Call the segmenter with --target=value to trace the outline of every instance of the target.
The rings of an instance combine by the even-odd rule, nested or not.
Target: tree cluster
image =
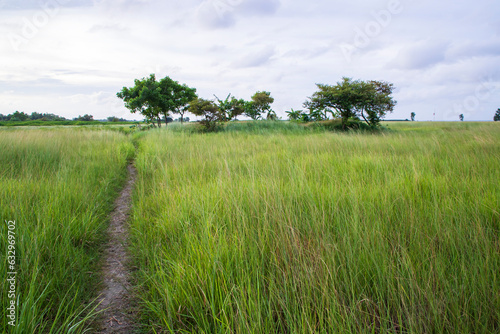
[[[31,121],[35,120],[48,121],[62,121],[66,120],[65,118],[54,114],[48,113],[43,113],[34,112],[30,115],[27,115],[29,114],[22,112],[16,111],[13,113],[8,115],[4,115],[0,114],[0,121]]]
[[[72,120],[77,121],[84,121],[88,122],[90,121],[94,121],[94,119],[92,115],[86,114],[82,116],[80,115]]]
[[[114,116],[109,116],[111,117],[107,117],[107,121],[110,122],[127,122],[129,121],[123,118],[119,118]]]
[[[148,120],[161,126],[161,116],[167,124],[171,114],[179,114],[182,123],[186,111],[203,118],[202,125],[209,131],[215,130],[221,123],[234,120],[240,115],[244,115],[254,120],[263,119],[274,120],[279,119],[270,106],[275,101],[270,92],[264,91],[258,91],[252,96],[250,101],[239,99],[229,94],[225,99],[221,99],[216,96],[213,100],[204,99],[197,96],[195,88],[191,88],[184,84],[182,85],[168,77],[157,81],[155,75],[151,73],[150,77],[135,81],[135,85],[129,88],[125,87],[116,95],[123,100],[127,108],[133,113],[139,112]],[[392,112],[397,102],[391,97],[394,89],[393,84],[381,81],[363,81],[344,78],[335,85],[317,84],[318,90],[304,104],[304,108],[308,111],[298,110],[287,111],[290,120],[309,122],[326,120],[331,117],[341,119],[342,128],[347,129],[351,124],[365,122],[368,126],[375,127],[386,114]]]
[[[184,122],[184,115],[188,111],[195,115],[203,117],[201,123],[207,131],[214,131],[221,123],[234,120],[241,115],[245,115],[255,120],[264,116],[268,119],[277,119],[276,113],[271,109],[271,105],[274,101],[270,92],[263,91],[254,93],[250,102],[242,99],[238,99],[230,94],[223,100],[215,96],[215,100],[209,100],[198,97],[195,88],[191,88],[184,84],[180,84],[169,77],[157,81],[155,75],[151,74],[148,78],[136,79],[132,88],[125,87],[117,93],[118,97],[124,100],[125,106],[133,113],[140,113],[151,123],[157,123],[160,128],[162,116],[166,124],[172,121],[171,114],[180,114],[180,121]]]
[[[494,121],[500,121],[500,108],[498,109],[497,110],[494,116]]]
[[[252,97],[250,102],[243,99],[239,99],[229,94],[224,101],[215,96],[215,100],[209,100],[198,98],[191,102],[188,110],[195,115],[204,117],[201,123],[207,131],[214,131],[221,123],[229,121],[236,120],[238,116],[243,115],[247,116],[254,120],[262,119],[265,116],[269,120],[277,120],[276,113],[270,108],[275,99],[271,97],[271,93],[266,91],[257,91]]]

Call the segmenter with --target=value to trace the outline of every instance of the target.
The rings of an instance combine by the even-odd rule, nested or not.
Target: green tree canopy
[[[195,115],[205,117],[201,122],[207,131],[216,131],[218,124],[222,122],[226,119],[223,113],[214,101],[200,98],[197,98],[191,102],[188,110]]]
[[[138,79],[134,80],[134,86],[129,88],[125,87],[119,92],[117,94],[118,97],[124,100],[126,108],[130,110],[131,113],[139,113],[145,117],[147,121],[157,121],[160,125],[160,116],[158,108],[155,107],[155,101],[151,98],[152,92],[156,89],[157,85],[156,79],[154,74],[151,74],[149,78]]]
[[[246,110],[246,102],[242,99],[238,99],[230,94],[229,94],[224,101],[220,99],[214,95],[218,103],[219,110],[224,116],[225,120],[229,121],[234,120],[239,116],[243,114]]]
[[[157,120],[159,127],[162,115],[167,125],[170,113],[175,113],[180,114],[182,119],[190,101],[196,98],[196,88],[191,88],[184,84],[180,84],[167,76],[158,82],[155,75],[151,74],[149,78],[137,79],[134,81],[135,85],[129,88],[123,87],[122,91],[118,92],[117,96],[124,100],[126,107],[133,113],[139,112],[149,120]]]
[[[271,109],[271,105],[274,101],[274,97],[271,97],[271,93],[266,91],[261,91],[263,92],[258,91],[251,97],[252,101],[245,103],[245,115],[255,120],[261,118],[263,114],[267,114],[267,118],[270,119],[276,118],[275,112]]]
[[[11,115],[10,116],[10,120],[13,121],[25,121],[29,120],[29,115],[23,112],[16,111]]]
[[[345,77],[334,86],[321,84],[317,84],[319,90],[308,100],[303,105],[311,110],[322,110],[326,112],[330,112],[334,118],[339,116],[342,120],[342,128],[346,129],[349,118],[361,119],[371,126],[378,125],[382,117],[391,112],[396,104],[391,95],[394,88],[393,84],[380,81],[368,81],[354,80]]]
[[[94,121],[94,119],[92,115],[86,114],[83,116],[80,115],[76,118],[73,119],[76,121]]]

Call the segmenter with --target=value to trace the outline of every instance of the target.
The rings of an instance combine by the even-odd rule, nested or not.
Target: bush
[[[274,132],[287,133],[294,132],[303,132],[307,129],[302,125],[296,122],[282,121],[258,120],[256,121],[246,121],[230,122],[225,125],[224,131],[231,132],[249,132],[253,133]]]
[[[344,131],[342,124],[342,119],[335,119],[331,120],[310,123],[305,126],[315,129],[322,129],[330,131]],[[347,122],[347,131],[352,130],[373,131],[379,128],[377,127],[370,126],[365,123],[355,119],[350,118]]]

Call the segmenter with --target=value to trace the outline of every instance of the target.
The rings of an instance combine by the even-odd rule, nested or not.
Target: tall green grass
[[[136,164],[139,174],[134,196],[134,207],[131,225],[132,249],[139,269],[135,275],[141,286],[143,305],[142,321],[149,332],[208,333],[498,333],[500,329],[499,239],[500,183],[500,129],[497,124],[432,126],[411,124],[411,128],[398,125],[396,130],[377,134],[293,133],[270,133],[263,135],[246,132],[219,133],[206,135],[167,131],[151,131],[140,138]]]
[[[0,219],[0,248],[2,255],[0,265],[0,277],[6,280],[7,266],[5,258],[7,246],[7,226],[4,220],[16,220],[17,315],[16,328],[7,325],[6,309],[9,302],[6,285],[0,291],[0,299],[2,307],[0,321],[0,333],[81,333],[88,330],[88,317],[95,305],[88,303],[95,297],[99,281],[99,252],[105,239],[107,215],[112,208],[113,199],[126,176],[126,163],[135,153],[132,145],[127,137],[115,131],[96,131],[81,129],[28,130],[0,131]]]

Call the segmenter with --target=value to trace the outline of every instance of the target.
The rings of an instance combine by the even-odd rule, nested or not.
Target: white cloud
[[[412,44],[403,46],[396,58],[391,62],[394,67],[402,69],[413,70],[422,70],[437,65],[445,60],[445,53],[447,49],[446,43],[441,41],[426,41],[413,42]]]
[[[181,2],[154,0],[58,0],[61,5],[48,14],[37,1],[0,0],[0,37],[0,113],[7,114],[16,110],[58,113],[68,118],[89,112],[100,119],[114,114],[120,117],[128,114],[123,104],[114,94],[123,87],[133,85],[133,80],[155,72],[159,78],[168,75],[197,89],[203,97],[225,96],[229,93],[248,99],[257,90],[270,90],[276,100],[274,107],[282,117],[290,107],[300,109],[302,104],[314,91],[316,83],[336,83],[342,76],[392,81],[398,88],[395,96],[399,103],[392,118],[407,118],[413,110],[423,119],[431,119],[434,109],[444,119],[456,119],[449,111],[475,93],[484,78],[490,77],[495,88],[500,80],[500,71],[497,65],[500,59],[500,25],[495,13],[500,11],[500,3],[492,0],[479,0],[473,3],[463,0],[444,0],[440,2],[399,0],[402,10],[392,15],[388,23],[380,24],[381,30],[370,36],[367,45],[357,49],[349,62],[341,51],[340,45],[353,42],[357,29],[363,30],[377,22],[377,13],[387,10],[393,0],[356,0],[345,3],[322,0],[307,2],[294,0],[186,0]],[[476,109],[468,111],[470,119],[489,119],[500,103],[494,93],[482,98]],[[8,37],[14,35],[21,36],[22,40],[16,51]]]

